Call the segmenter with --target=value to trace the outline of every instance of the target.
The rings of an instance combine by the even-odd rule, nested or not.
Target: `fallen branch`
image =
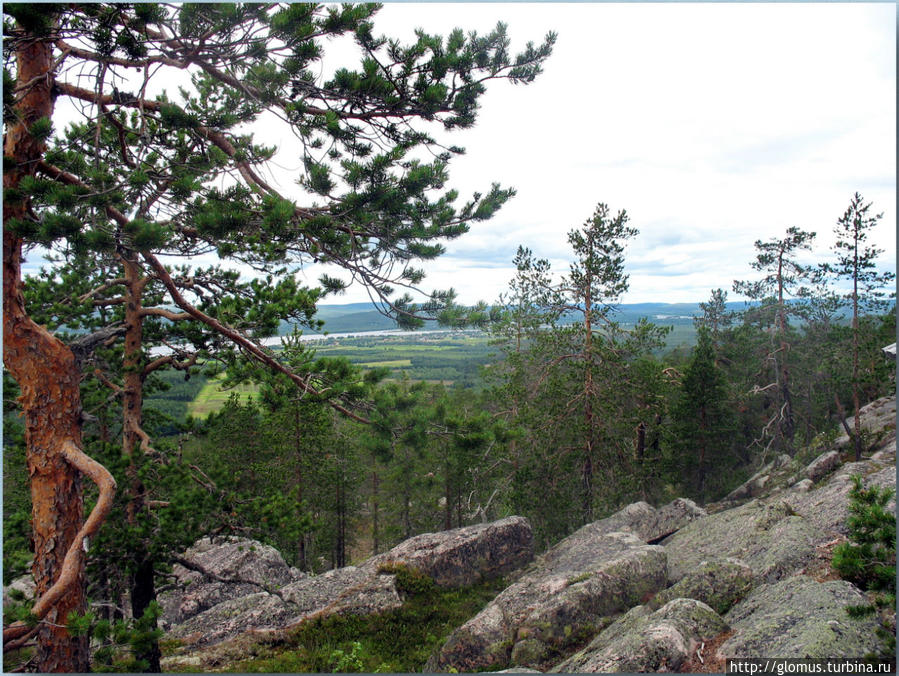
[[[283,601],[287,601],[279,591],[257,582],[241,578],[225,578],[207,569],[202,565],[179,556],[174,556],[171,560],[190,570],[197,572],[210,579],[219,582],[230,584],[246,584],[254,586],[270,594],[277,596]]]

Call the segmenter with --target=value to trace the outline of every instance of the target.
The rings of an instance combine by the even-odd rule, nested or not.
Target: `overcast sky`
[[[515,272],[511,262],[519,244],[528,247],[562,273],[571,259],[565,233],[589,219],[598,201],[626,211],[640,234],[628,246],[626,267],[631,287],[623,302],[695,302],[707,299],[713,287],[730,291],[734,279],[752,279],[753,242],[782,236],[789,225],[818,232],[816,250],[808,261],[828,258],[835,225],[857,190],[884,216],[872,239],[883,250],[881,268],[896,270],[896,6],[892,4],[610,4],[387,3],[375,18],[375,32],[412,41],[416,27],[445,35],[454,27],[486,33],[501,20],[508,24],[514,52],[530,40],[539,42],[549,29],[559,33],[555,49],[538,81],[527,86],[495,82],[484,97],[476,128],[444,134],[440,140],[466,148],[467,154],[450,162],[450,186],[460,189],[460,203],[474,191],[487,191],[494,180],[519,192],[491,221],[473,224],[471,232],[448,244],[447,254],[427,265],[425,289],[455,287],[462,302],[495,301]],[[257,124],[259,140],[284,146],[269,179],[291,188],[301,165],[295,146]],[[326,50],[323,77],[337,65],[355,66],[351,43],[337,41]],[[368,300],[365,290],[354,286],[345,295],[328,297],[328,304]],[[309,268],[305,280],[313,286],[322,269]],[[34,271],[39,262],[32,256],[27,269]]]
[[[518,244],[526,245],[562,272],[568,265],[567,231],[583,223],[600,201],[627,211],[639,233],[626,252],[630,286],[625,302],[706,300],[712,288],[730,289],[734,279],[750,279],[755,240],[780,237],[790,225],[818,232],[816,259],[827,257],[834,225],[856,190],[885,214],[873,238],[883,250],[882,267],[896,271],[896,9],[894,4],[396,4],[387,4],[375,19],[377,32],[411,37],[415,27],[443,33],[456,26],[486,32],[500,19],[508,24],[514,48],[556,30],[558,43],[539,80],[528,86],[496,85],[485,95],[477,127],[448,136],[468,153],[450,163],[451,184],[466,192],[487,189],[493,180],[516,188],[519,194],[494,217],[448,245],[448,254],[428,266],[427,283],[437,288],[455,287],[462,301],[494,300],[514,273],[511,262]],[[351,302],[366,298],[360,289],[328,302]]]

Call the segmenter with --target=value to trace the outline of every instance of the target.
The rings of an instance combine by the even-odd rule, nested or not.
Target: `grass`
[[[408,359],[398,359],[378,361],[366,362],[359,363],[358,366],[365,368],[395,368],[408,367],[412,365],[412,360],[407,358]]]
[[[221,388],[222,378],[218,377],[207,381],[195,399],[188,404],[187,410],[188,414],[196,418],[205,418],[211,413],[220,410],[225,404],[233,392],[242,395],[256,396],[258,390],[258,385],[246,384],[224,390]]]
[[[482,366],[495,362],[501,358],[500,351],[486,334],[460,334],[456,333],[426,334],[409,333],[400,335],[380,336],[358,336],[350,338],[326,338],[313,344],[317,357],[342,357],[363,369],[386,368],[390,371],[387,380],[397,381],[405,378],[414,381],[471,387],[483,387],[480,371]],[[219,390],[219,381],[213,380],[206,384],[187,408],[188,414],[201,418],[221,408],[234,390],[243,394],[255,394],[255,388],[243,387],[225,391]],[[668,338],[668,349],[677,345],[690,345],[696,336],[692,323],[675,324]]]
[[[334,672],[340,665],[344,671],[349,670],[345,658],[341,664],[341,657],[351,655],[354,670],[371,673],[376,672],[409,673],[422,672],[428,659],[446,640],[453,630],[475,615],[505,587],[501,579],[462,589],[443,589],[435,586],[431,579],[413,572],[411,576],[397,574],[397,583],[407,598],[402,608],[371,616],[335,616],[307,621],[290,634],[286,643],[277,646],[260,648],[258,657],[228,666],[228,671],[250,673],[317,673]]]

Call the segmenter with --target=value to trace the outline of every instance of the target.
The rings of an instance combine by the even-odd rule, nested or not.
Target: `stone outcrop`
[[[714,558],[736,558],[748,565],[759,579],[771,581],[783,578],[797,571],[813,559],[815,554],[813,528],[807,521],[797,514],[790,504],[783,500],[774,499],[768,502],[756,500],[736,508],[720,512],[689,524],[677,533],[663,541],[669,560],[669,576],[672,582],[678,582],[702,562]]]
[[[834,448],[825,448],[810,462],[780,456],[723,501],[704,509],[683,498],[658,508],[639,501],[604,519],[586,525],[533,561],[533,538],[527,520],[517,517],[442,533],[420,535],[363,563],[307,578],[288,568],[275,552],[250,541],[229,540],[222,545],[201,541],[184,556],[220,578],[176,567],[185,587],[163,604],[168,619],[178,621],[170,633],[190,647],[211,646],[221,654],[241,649],[247,630],[282,629],[311,618],[339,614],[373,614],[402,606],[406,597],[396,581],[402,567],[413,569],[446,587],[467,586],[516,571],[512,583],[476,615],[454,630],[426,666],[426,670],[471,672],[494,668],[498,673],[676,671],[698,667],[703,658],[717,664],[732,657],[858,657],[881,650],[875,618],[850,618],[845,608],[866,603],[866,596],[849,582],[830,579],[830,551],[846,537],[851,476],[861,475],[865,484],[896,488],[895,399],[889,398],[865,407],[871,437],[880,440],[870,457],[854,463]],[[207,666],[199,650],[185,657],[180,664]]]
[[[688,598],[703,602],[719,614],[723,614],[748,594],[754,586],[756,577],[751,567],[738,559],[726,558],[716,558],[700,562],[695,568],[690,570],[675,584],[659,592],[649,605],[655,609],[677,598]]]
[[[847,521],[849,514],[849,493],[853,485],[851,479],[851,475],[861,475],[866,485],[895,488],[896,468],[896,443],[893,439],[870,460],[866,461],[845,463],[814,488],[805,490],[798,484],[781,494],[784,501],[788,503],[792,509],[812,526],[815,544],[820,544],[848,534]],[[895,503],[892,508],[895,513]]]
[[[851,475],[861,475],[866,485],[895,486],[895,426],[888,416],[895,408],[889,401],[867,407],[890,429],[878,435],[876,424],[868,427],[883,442],[867,460],[843,463],[840,453],[826,448],[819,457],[803,465],[786,456],[776,458],[722,502],[711,506],[709,513],[682,499],[657,510],[640,501],[609,517],[584,527],[539,558],[530,569],[477,616],[455,631],[427,667],[431,670],[473,671],[487,667],[537,668],[563,672],[649,671],[687,668],[692,649],[727,630],[730,637],[712,659],[742,656],[859,656],[876,651],[878,643],[874,620],[858,621],[846,614],[847,605],[865,603],[863,593],[845,581],[819,582],[805,573],[829,573],[829,548],[846,535]],[[667,562],[667,580],[653,597],[642,599],[637,607],[618,606],[608,599],[579,616],[578,609],[588,607],[586,596],[575,593],[579,585],[601,572],[604,562],[615,559],[614,546],[621,553],[646,552],[647,543],[661,544]],[[592,592],[624,598],[632,588],[621,574],[610,587]],[[675,610],[696,612],[703,622],[679,622],[666,614]],[[579,646],[585,646],[566,659],[556,657]],[[663,514],[675,514],[671,527]]]
[[[596,632],[607,619],[654,595],[667,584],[665,551],[660,547],[645,543],[659,536],[658,512],[646,503],[635,503],[609,517],[583,527],[551,549],[480,613],[454,632],[440,651],[428,664],[428,670],[476,671],[493,666],[538,666],[558,648]],[[696,517],[686,501],[671,513],[680,512],[684,522]],[[668,516],[662,522],[666,529],[676,523],[675,518]]]
[[[818,482],[820,479],[834,471],[842,462],[839,452],[835,451],[831,451],[821,455],[806,467],[805,472],[806,477],[813,482]]]
[[[257,592],[223,601],[171,628],[168,635],[188,645],[195,647],[209,645],[251,630],[255,631],[274,630],[279,629],[290,619],[291,613],[287,605],[279,598],[266,592]]]
[[[889,442],[890,432],[895,440],[897,410],[896,409],[896,398],[894,396],[881,398],[870,403],[860,409],[860,422],[862,430],[881,438],[881,443]],[[848,435],[842,434],[833,444],[838,449],[849,449],[851,441]],[[854,417],[850,414],[848,422],[851,428],[853,425]]]
[[[438,533],[427,533],[408,539],[384,554],[374,557],[366,565],[375,567],[394,562],[402,563],[432,578],[438,586],[449,587],[471,586],[485,580],[501,577],[530,563],[534,555],[533,533],[530,524],[523,517],[509,517],[495,522],[470,526]]]
[[[5,607],[14,601],[19,600],[23,602],[32,601],[34,597],[36,586],[32,576],[30,575],[25,575],[15,579],[7,586],[3,586],[3,605]]]
[[[274,548],[246,538],[225,537],[216,539],[203,538],[186,551],[181,558],[185,565],[177,564],[172,569],[180,588],[161,594],[158,599],[163,612],[163,627],[178,625],[218,605],[261,593],[271,595],[290,583],[306,576],[302,572],[290,568]],[[205,576],[202,571],[207,571],[216,577]]]
[[[789,455],[780,455],[761,469],[740,486],[735,489],[724,498],[723,502],[734,502],[758,496],[763,494],[774,486],[776,476],[791,466],[792,461]]]
[[[644,605],[633,608],[602,632],[585,648],[553,668],[552,672],[579,673],[678,671],[701,641],[709,640],[727,629],[727,623],[712,609],[701,601],[685,598],[675,598],[654,612]]]
[[[851,618],[846,611],[847,606],[867,603],[866,597],[850,583],[840,580],[834,580],[821,583],[802,574],[776,583],[761,586],[724,616],[735,634],[719,647],[719,655],[724,658],[743,657],[813,658],[836,657],[860,657],[878,650],[879,642],[876,633],[877,622],[872,618]]]
[[[395,565],[406,566],[432,578],[436,584],[449,587],[470,585],[509,573],[529,563],[533,557],[533,533],[526,518],[510,517],[499,521],[414,537],[386,553],[371,558],[361,565],[336,569],[318,576],[308,576],[288,567],[274,549],[251,540],[228,538],[215,542],[203,538],[182,556],[188,567],[176,565],[174,570],[184,588],[161,595],[160,600],[170,635],[189,647],[207,646],[248,631],[264,632],[292,626],[312,617],[323,617],[336,614],[379,614],[402,605],[405,596],[396,584]],[[199,567],[221,579],[212,579],[189,566]]]

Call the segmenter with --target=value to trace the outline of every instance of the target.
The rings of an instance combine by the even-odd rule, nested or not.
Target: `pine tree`
[[[872,203],[865,204],[861,194],[855,193],[845,213],[837,222],[835,229],[836,241],[834,249],[837,259],[834,264],[827,264],[821,267],[836,280],[850,280],[852,288],[844,297],[852,307],[852,372],[851,379],[854,414],[854,448],[856,461],[861,460],[862,448],[860,413],[861,403],[859,394],[861,377],[859,368],[860,338],[859,318],[862,312],[884,308],[880,299],[884,296],[884,287],[896,278],[894,273],[877,271],[876,259],[884,251],[865,244],[869,231],[876,226],[883,214],[870,214]]]
[[[35,526],[37,602],[33,611],[40,619],[54,608],[58,619],[83,611],[81,542],[97,530],[111,504],[113,478],[82,451],[79,365],[70,348],[36,324],[22,298],[22,250],[34,243],[115,257],[122,267],[126,297],[140,316],[140,286],[149,278],[161,286],[180,318],[191,319],[251,357],[286,375],[298,388],[316,392],[307,379],[292,373],[232,320],[261,309],[265,303],[217,304],[215,285],[205,286],[192,271],[168,268],[161,255],[193,256],[212,252],[267,272],[255,286],[260,298],[277,299],[274,312],[290,314],[315,299],[280,285],[284,276],[311,262],[333,263],[369,287],[385,308],[407,324],[419,322],[421,313],[439,313],[452,298],[449,292],[433,292],[430,302],[416,306],[408,294],[395,298],[395,289],[415,289],[425,274],[413,264],[440,255],[443,241],[464,234],[470,222],[489,218],[514,192],[497,186],[456,208],[457,192],[445,189],[449,161],[458,148],[447,150],[417,122],[441,122],[446,130],[474,125],[479,98],[489,80],[533,81],[550,52],[554,36],[512,58],[504,25],[485,36],[454,31],[445,39],[420,32],[414,44],[406,45],[373,34],[374,5],[120,5],[5,5],[4,289],[4,362],[22,388]],[[274,150],[255,144],[245,127],[269,112],[302,141],[302,197],[281,194],[263,178]],[[38,670],[88,670],[87,640],[69,637],[62,622],[38,625]],[[326,83],[317,79],[317,64],[329,37],[353,35],[364,57],[358,69],[341,68]],[[59,96],[78,102],[88,118],[73,150],[60,143],[48,150]],[[103,488],[97,506],[82,528],[81,473]],[[191,75],[191,89],[177,100],[156,91],[183,71]],[[136,381],[142,351],[133,343],[125,363]],[[29,627],[19,624],[4,631],[4,641],[22,640]],[[346,282],[323,275],[321,288],[337,292]],[[421,161],[418,151],[433,151],[434,161]],[[220,187],[224,176],[239,177],[230,187]],[[136,341],[140,321],[129,326]],[[94,73],[87,84],[79,74]]]
[[[594,381],[597,360],[601,359],[602,352],[594,346],[594,333],[599,326],[608,322],[613,306],[628,289],[628,277],[624,272],[624,247],[627,240],[637,235],[638,231],[626,225],[629,219],[624,209],[612,218],[607,204],[600,203],[581,229],[571,230],[567,236],[575,257],[567,277],[562,283],[560,290],[566,300],[564,310],[582,314],[582,341],[579,357],[583,364],[583,390],[580,397],[583,415],[582,498],[583,519],[585,523],[593,520],[593,480],[595,459],[596,434],[594,414],[594,400],[596,396]]]
[[[730,327],[733,322],[733,313],[727,310],[727,292],[719,288],[711,291],[711,295],[708,302],[698,304],[703,316],[694,318],[694,324],[697,328],[705,326],[709,329],[713,344],[717,344],[721,333]]]
[[[790,334],[789,317],[796,312],[797,306],[791,306],[789,296],[798,297],[802,295],[801,287],[809,280],[810,268],[799,262],[797,255],[804,250],[809,250],[816,233],[804,231],[796,227],[788,227],[785,237],[755,242],[756,260],[750,264],[753,269],[766,274],[762,279],[753,281],[734,281],[734,292],[741,293],[758,304],[754,307],[750,307],[744,315],[744,320],[755,315],[770,335],[770,346],[763,358],[763,371],[773,371],[774,381],[755,388],[757,393],[774,394],[773,410],[761,436],[771,439],[766,449],[775,441],[783,451],[793,451],[792,443],[796,428],[790,368]]]

